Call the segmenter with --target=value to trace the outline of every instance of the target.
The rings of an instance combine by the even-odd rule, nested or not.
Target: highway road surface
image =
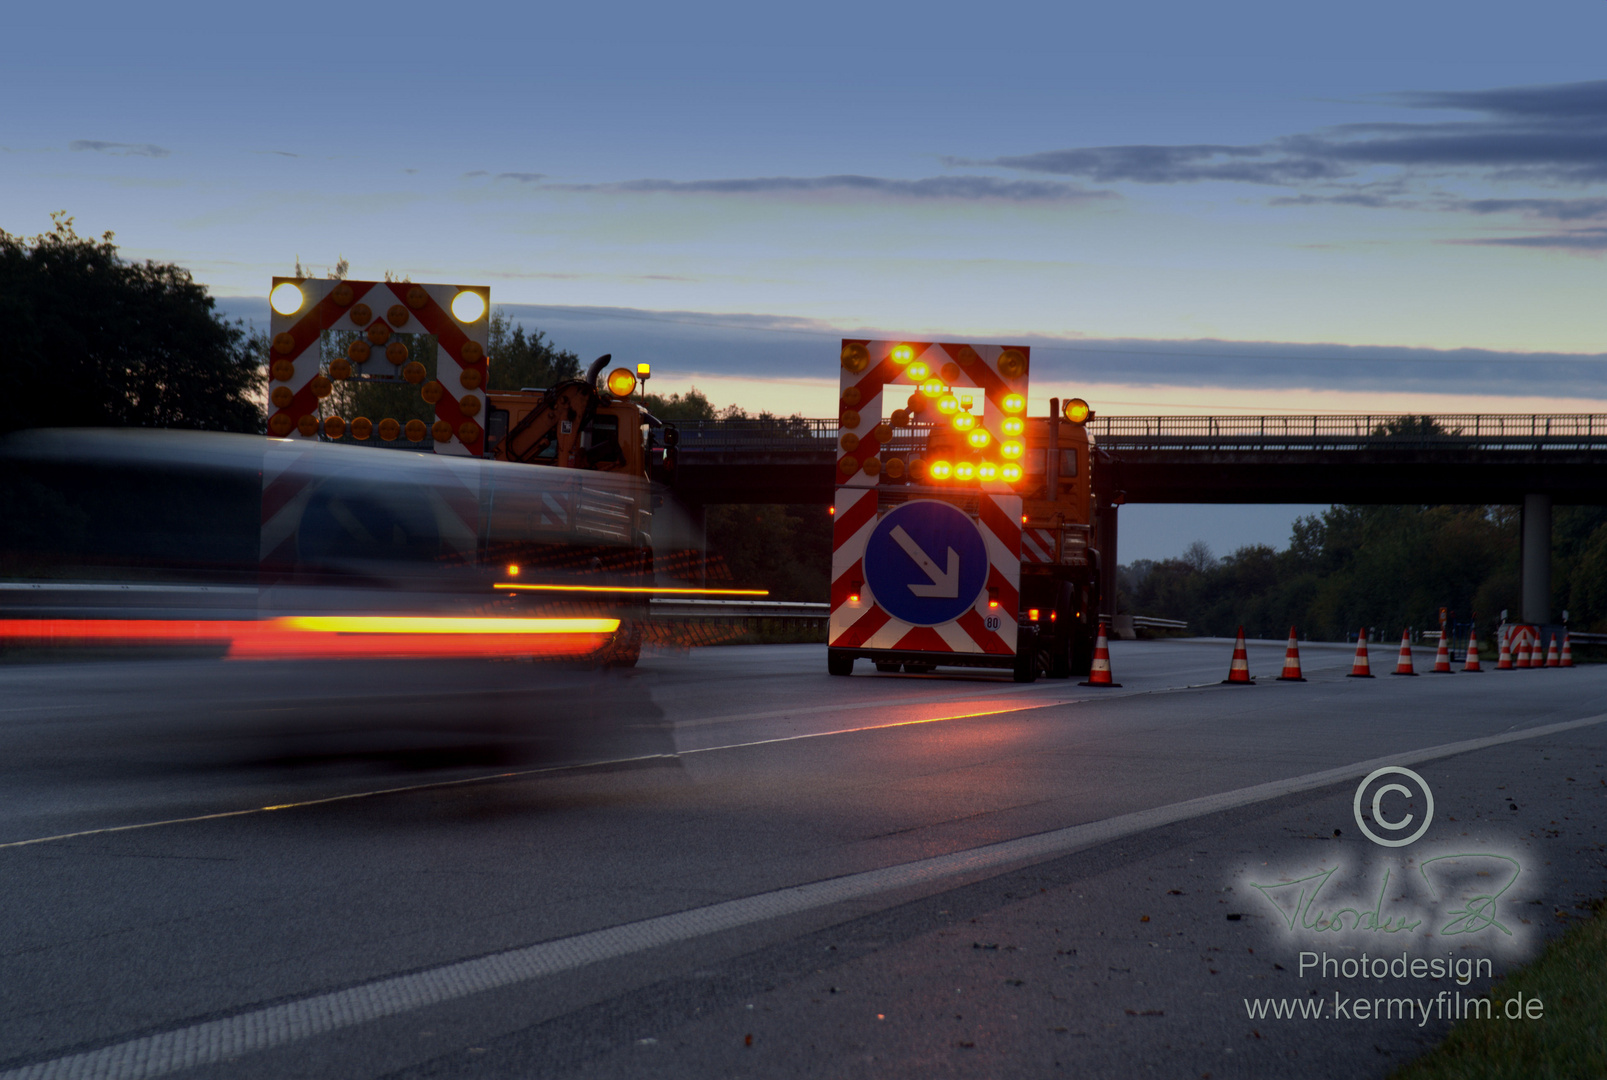
[[[1252,687],[1224,686],[1230,642],[1115,642],[1116,690],[1050,681],[1018,686],[997,673],[827,677],[823,646],[744,646],[649,654],[628,673],[513,663],[255,663],[185,660],[0,665],[0,1077],[1130,1077],[1380,1077],[1442,1038],[1457,1001],[1477,996],[1607,894],[1607,667],[1392,678],[1393,646],[1374,647],[1375,680],[1348,679],[1349,647],[1305,645],[1306,683],[1276,683],[1283,642],[1251,643]],[[1464,963],[1465,981],[1409,975],[1413,958]],[[1362,956],[1402,959],[1402,976],[1357,974]],[[1383,766],[1407,767],[1393,791],[1356,786]]]

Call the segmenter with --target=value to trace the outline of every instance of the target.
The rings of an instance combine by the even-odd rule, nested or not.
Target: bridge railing
[[[1097,442],[1111,449],[1276,449],[1455,448],[1543,450],[1607,450],[1607,414],[1334,414],[1302,416],[1100,416],[1089,422]],[[827,451],[836,444],[838,419],[792,417],[669,422],[678,429],[680,446],[689,450]],[[914,451],[924,444],[926,425],[896,429],[892,449]]]
[[[1445,447],[1536,449],[1607,449],[1607,414],[1333,414],[1302,416],[1098,416],[1089,425],[1098,442],[1111,448],[1142,449],[1310,448],[1315,449]]]

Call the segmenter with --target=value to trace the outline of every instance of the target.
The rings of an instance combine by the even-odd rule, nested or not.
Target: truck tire
[[[1070,659],[1071,675],[1084,676],[1090,674],[1097,633],[1093,627],[1077,627],[1072,633],[1070,645]]]
[[[854,657],[842,650],[828,649],[828,673],[833,676],[851,676],[853,668]]]
[[[1035,630],[1028,628],[1020,628],[1018,632],[1017,652],[1013,672],[1013,680],[1018,683],[1031,683],[1036,681],[1039,671],[1038,638]]]
[[[609,668],[634,668],[639,661],[644,634],[642,624],[634,620],[628,620],[623,622],[600,656],[602,666]]]

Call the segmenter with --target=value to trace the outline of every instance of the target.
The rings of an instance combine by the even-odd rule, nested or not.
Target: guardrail
[[[1161,629],[1188,630],[1188,625],[1186,621],[1152,617],[1138,616],[1132,616],[1132,623],[1135,629]]]
[[[830,605],[825,603],[765,601],[670,599],[655,599],[650,601],[650,612],[655,616],[703,618],[775,618],[821,620],[829,618]]]

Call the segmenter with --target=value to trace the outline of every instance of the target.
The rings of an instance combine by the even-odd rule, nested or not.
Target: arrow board
[[[865,581],[872,599],[894,618],[915,626],[933,626],[949,622],[974,607],[987,579],[989,564],[987,549],[977,527],[967,515],[948,503],[919,499],[898,506],[884,516],[868,538],[863,557]]]

